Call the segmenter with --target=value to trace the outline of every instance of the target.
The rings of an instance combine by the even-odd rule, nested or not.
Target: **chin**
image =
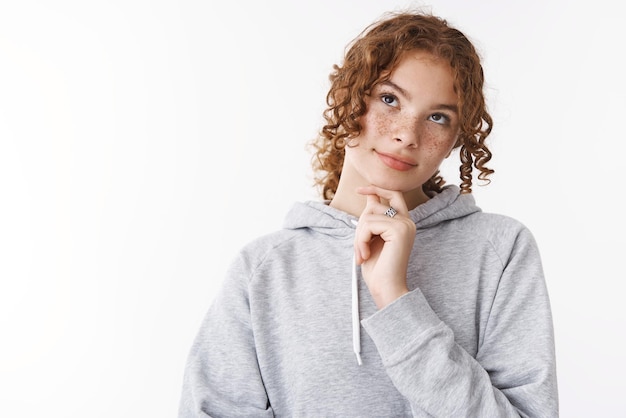
[[[408,184],[396,181],[388,180],[383,181],[378,182],[372,181],[371,184],[377,187],[383,188],[383,189],[405,193],[417,190],[421,190],[422,184]]]

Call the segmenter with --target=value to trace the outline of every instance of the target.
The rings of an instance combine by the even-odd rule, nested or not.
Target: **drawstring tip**
[[[360,354],[358,352],[356,353],[355,353],[357,358],[357,362],[360,367],[362,364],[362,362]]]

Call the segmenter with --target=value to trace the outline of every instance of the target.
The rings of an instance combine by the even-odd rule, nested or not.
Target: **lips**
[[[411,169],[417,166],[417,163],[413,160],[408,158],[395,155],[391,154],[387,154],[375,151],[381,161],[390,168],[401,171],[406,171]]]

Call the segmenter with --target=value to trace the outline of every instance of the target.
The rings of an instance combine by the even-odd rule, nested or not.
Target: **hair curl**
[[[358,119],[367,112],[365,98],[376,84],[386,81],[405,53],[415,50],[423,50],[449,63],[454,73],[454,87],[459,97],[460,131],[454,149],[460,147],[460,165],[461,193],[471,193],[473,166],[480,171],[478,178],[489,183],[488,176],[495,171],[486,167],[492,155],[484,141],[492,130],[492,119],[487,110],[483,92],[484,76],[479,57],[473,45],[462,32],[449,26],[445,20],[428,14],[405,12],[391,13],[366,28],[346,49],[343,66],[335,65],[329,77],[331,86],[326,98],[327,107],[323,114],[326,123],[318,136],[311,144],[315,151],[312,162],[316,175],[315,184],[321,188],[324,199],[332,199],[337,189],[344,160],[345,148],[350,138],[358,136],[362,128]],[[438,170],[422,187],[425,192],[439,192],[445,183]]]

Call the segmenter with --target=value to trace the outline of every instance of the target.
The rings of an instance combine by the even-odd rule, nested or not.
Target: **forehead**
[[[379,85],[383,86],[388,85],[395,86],[408,96],[412,94],[423,96],[438,97],[442,100],[449,102],[459,100],[455,86],[455,78],[453,69],[448,62],[432,54],[425,51],[418,50],[408,52],[402,55],[392,70],[381,78]]]

